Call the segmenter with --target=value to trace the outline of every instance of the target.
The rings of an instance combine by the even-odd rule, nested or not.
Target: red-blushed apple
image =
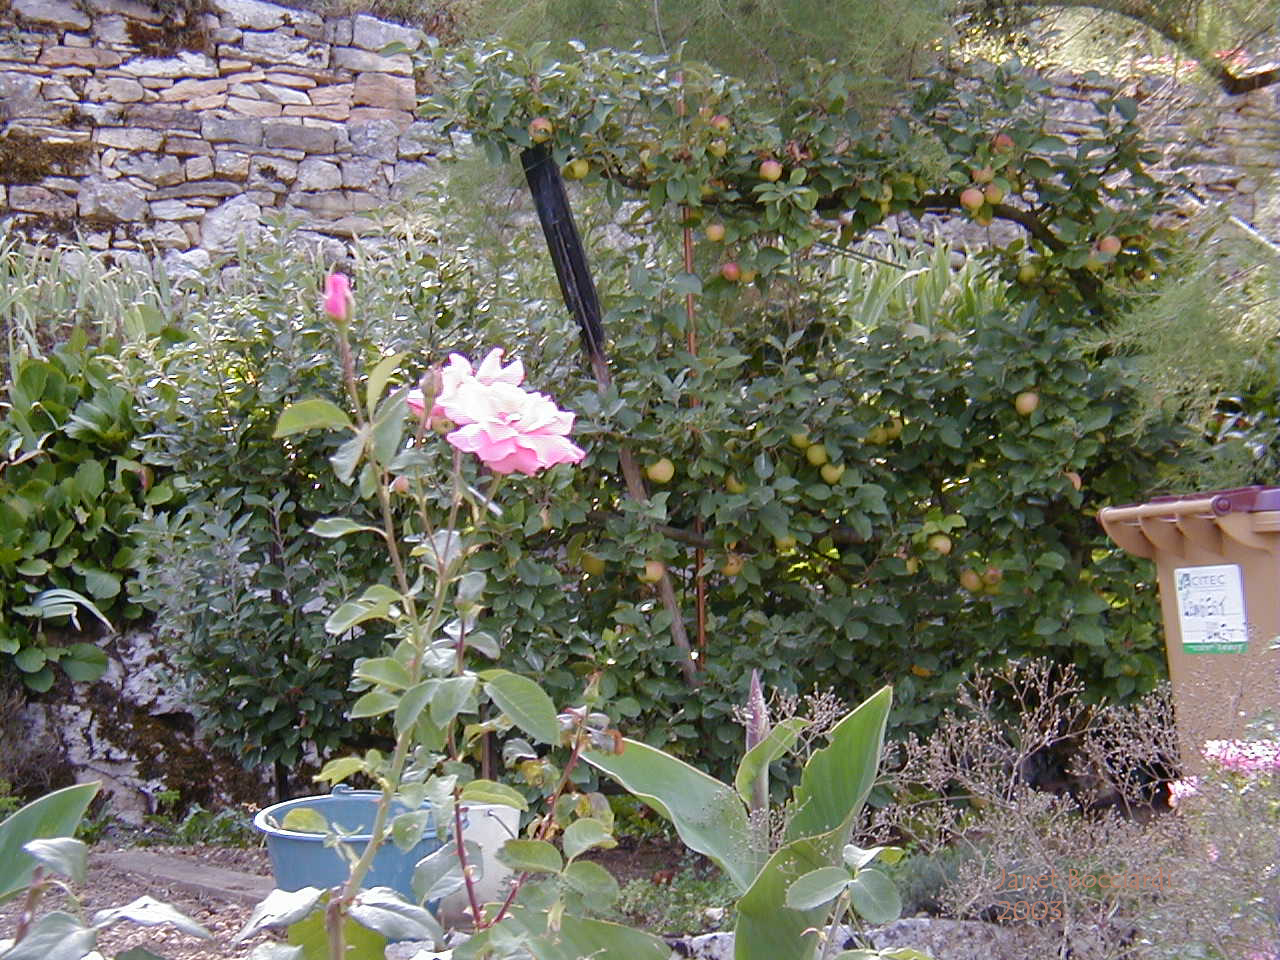
[[[538,144],[546,142],[551,138],[554,128],[552,123],[548,118],[539,116],[533,119],[530,123],[528,129],[529,136],[533,143]]]
[[[976,211],[983,205],[985,198],[982,190],[975,187],[970,187],[962,191],[959,198],[962,206],[971,213]]]
[[[1108,255],[1113,256],[1119,253],[1122,247],[1122,243],[1119,237],[1112,235],[1108,235],[1101,238],[1096,245],[1099,252]]]
[[[639,579],[647,583],[656,583],[660,581],[666,572],[665,564],[661,560],[650,559],[645,561],[643,572],[639,575]]]
[[[726,233],[726,229],[724,225],[718,222],[709,224],[705,229],[705,234],[707,239],[712,242],[718,243],[723,241]]]
[[[735,283],[740,281],[742,273],[740,266],[734,261],[727,261],[720,266],[720,275],[728,282]]]
[[[782,175],[783,167],[777,160],[769,159],[762,162],[759,166],[758,171],[760,178],[768,182],[776,182]]]

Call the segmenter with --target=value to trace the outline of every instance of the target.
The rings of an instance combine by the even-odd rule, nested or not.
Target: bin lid
[[[1280,510],[1280,486],[1255,485],[1226,490],[1183,495],[1177,495],[1154,497],[1150,502],[1154,504],[1164,504],[1182,501],[1211,499],[1210,507],[1216,515],[1225,515],[1230,513]]]

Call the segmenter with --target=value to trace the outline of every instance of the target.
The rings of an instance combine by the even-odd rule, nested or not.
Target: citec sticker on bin
[[[1233,564],[1175,568],[1174,576],[1183,651],[1190,654],[1209,653],[1241,653],[1246,651],[1248,632],[1240,566]]]

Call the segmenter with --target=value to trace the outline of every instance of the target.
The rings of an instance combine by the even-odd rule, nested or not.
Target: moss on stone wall
[[[0,184],[32,184],[49,175],[71,175],[79,171],[95,152],[91,143],[45,142],[42,138],[19,131],[11,131],[0,138]]]

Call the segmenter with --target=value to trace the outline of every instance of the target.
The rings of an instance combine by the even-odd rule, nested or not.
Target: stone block
[[[122,16],[154,24],[162,23],[166,17],[163,7],[158,4],[154,5],[137,0],[87,0],[89,9],[97,14],[116,17]]]
[[[384,119],[374,119],[359,123],[352,123],[349,129],[352,151],[357,155],[369,157],[388,162],[394,162],[398,155],[398,142],[401,132],[400,125]]]
[[[69,218],[75,216],[77,204],[75,199],[40,186],[16,186],[9,187],[8,208],[16,211],[42,214],[50,217]]]
[[[351,46],[353,38],[353,24],[350,18],[337,18],[326,20],[326,34],[325,39],[328,43],[343,46]]]
[[[210,110],[219,109],[227,105],[229,97],[225,94],[218,94],[210,96],[194,99],[187,102],[188,110],[201,112]]]
[[[197,136],[183,136],[172,134],[166,138],[164,149],[166,153],[184,157],[199,156],[211,157],[214,149],[204,140]]]
[[[226,75],[252,70],[256,65],[248,60],[226,58],[220,55],[218,62],[219,70],[220,74]]]
[[[374,107],[400,111],[412,111],[416,105],[416,94],[413,78],[397,76],[383,73],[366,72],[358,74],[355,81],[352,98],[353,105]]]
[[[298,166],[295,185],[298,189],[308,191],[326,191],[335,190],[343,186],[343,177],[338,165],[330,161],[308,156]]]
[[[332,52],[332,63],[334,67],[350,70],[354,72],[378,72],[398,74],[408,76],[412,76],[412,61],[408,54],[400,54],[390,57],[386,57],[355,47],[333,47]]]
[[[27,20],[42,24],[62,30],[88,30],[91,25],[90,17],[76,4],[67,0],[11,0],[11,11]]]
[[[256,100],[262,100],[263,98],[261,93],[254,84],[245,82],[238,82],[231,85],[227,91],[230,96],[241,98]]]
[[[82,102],[79,107],[79,112],[84,116],[91,119],[95,126],[101,127],[106,126],[118,126],[123,124],[124,108],[121,104],[109,102],[101,103]]]
[[[332,153],[335,147],[336,138],[331,130],[306,127],[297,124],[281,123],[269,123],[264,128],[264,146],[301,150],[307,153],[320,154]]]
[[[298,173],[299,165],[292,161],[280,158],[257,156],[251,159],[248,183],[250,187],[264,188],[280,192],[287,190],[287,185],[295,181]]]
[[[340,162],[343,187],[363,187],[367,188],[381,178],[381,163],[378,159],[366,158],[357,158],[349,159],[344,158]]]
[[[353,25],[352,44],[368,51],[378,52],[392,43],[400,43],[410,50],[415,50],[421,45],[424,35],[422,31],[380,20],[366,14],[359,14],[354,17]]]
[[[195,202],[202,198],[223,198],[240,194],[243,190],[243,185],[225,180],[206,180],[202,181],[183,183],[153,191],[149,196],[151,201],[178,199],[187,199]],[[217,205],[216,201],[209,205]]]
[[[172,282],[177,283],[187,279],[199,281],[204,279],[211,266],[212,259],[208,250],[197,248],[187,251],[172,249],[166,254],[162,261],[163,268]]]
[[[59,67],[72,66],[96,69],[115,67],[123,61],[123,55],[109,49],[68,46],[55,46],[44,49],[37,62],[41,65],[49,67]]]
[[[310,98],[306,92],[282,85],[264,83],[255,84],[263,99],[276,102],[285,105],[304,105],[309,106],[311,102]]]
[[[315,67],[324,67],[328,65],[328,45],[314,43],[306,38],[286,33],[273,31],[268,33],[246,32],[239,47],[247,59],[273,64],[285,64]]]
[[[164,102],[181,101],[225,92],[231,83],[229,79],[217,77],[203,80],[191,79],[183,80],[163,91],[160,95],[160,100]]]
[[[408,111],[392,110],[374,107],[353,107],[350,118],[351,124],[367,124],[371,122],[389,123],[397,130],[397,137],[411,126],[414,121],[414,115]]]
[[[206,179],[212,176],[215,171],[214,160],[208,156],[199,156],[189,159],[184,166],[184,175],[188,181],[197,181]]]
[[[263,127],[261,120],[241,117],[215,117],[207,116],[202,118],[201,133],[205,140],[213,143],[232,142],[252,146],[262,143]]]
[[[414,161],[402,161],[395,164],[392,179],[391,196],[395,199],[413,196],[420,192],[427,185],[436,169],[433,165]]]
[[[95,42],[99,44],[128,45],[131,41],[128,35],[127,28],[128,21],[123,16],[103,16],[97,18],[93,24],[92,33]]]
[[[179,200],[161,200],[150,202],[150,212],[153,219],[165,221],[174,221],[198,219],[204,216],[205,212],[204,208],[187,204]]]
[[[214,167],[217,176],[239,180],[247,177],[250,164],[250,155],[239,151],[223,150],[217,150],[214,157]]]
[[[446,143],[429,121],[416,120],[400,137],[398,143],[398,152],[401,157],[408,158],[415,158],[427,155],[434,155]]]
[[[91,100],[108,100],[123,103],[134,103],[143,100],[145,95],[144,89],[136,80],[122,77],[109,77],[101,80],[95,77],[86,82],[85,97]]]
[[[303,90],[309,90],[317,86],[317,81],[313,78],[292,73],[282,72],[269,72],[265,74],[265,79],[270,83]]]
[[[125,121],[130,126],[167,131],[187,131],[193,133],[200,131],[201,121],[199,116],[190,110],[175,106],[155,104],[135,104],[125,108]]]
[[[231,27],[221,27],[209,33],[210,39],[214,44],[229,45],[239,43],[243,37],[243,31],[237,28]]]
[[[222,23],[231,23],[238,27],[256,30],[272,30],[285,24],[292,11],[282,6],[257,0],[213,0],[212,5],[213,9],[222,15]]]
[[[67,32],[63,35],[62,40],[64,46],[75,47],[90,47],[94,44],[89,34]]]
[[[69,83],[58,79],[51,78],[45,82],[41,93],[46,100],[67,101],[79,101],[80,97]]]
[[[382,205],[382,201],[372,193],[355,190],[338,190],[316,193],[298,192],[290,193],[286,206],[298,210],[303,210],[319,218],[335,219],[353,214],[376,209]]]
[[[115,162],[116,169],[125,175],[139,177],[155,186],[164,186],[182,182],[184,178],[182,164],[176,157],[148,152],[136,153],[121,154]]]
[[[37,98],[43,83],[42,78],[28,73],[8,70],[0,70],[0,98],[6,101],[25,100],[33,100]]]
[[[261,118],[270,118],[282,116],[282,106],[277,103],[234,96],[228,96],[227,107],[232,110],[250,117]]]
[[[326,31],[323,23],[306,23],[298,22],[293,25],[294,32],[298,35],[319,43],[325,43],[327,46],[326,35]]]
[[[354,83],[343,83],[320,86],[310,91],[309,95],[312,104],[321,105],[340,104],[350,106],[353,96],[355,87]]]
[[[338,122],[345,121],[350,116],[350,106],[336,104],[321,106],[284,106],[283,111],[283,117],[296,117],[318,119]]]
[[[167,78],[171,79],[186,78],[210,78],[218,75],[218,66],[207,54],[188,51],[179,51],[176,56],[168,58],[153,58],[141,57],[132,59],[121,64],[119,68],[122,72],[138,77]]]
[[[79,216],[91,220],[129,222],[141,220],[147,214],[147,205],[143,191],[127,183],[119,181],[110,182],[94,177],[84,179],[78,198]]]
[[[180,222],[160,222],[137,232],[136,236],[139,241],[163,250],[178,249],[186,249],[190,244],[190,237]],[[203,214],[201,209],[197,214]]]
[[[98,127],[93,134],[94,141],[104,146],[113,147],[124,150],[159,151],[164,141],[164,135],[160,131],[149,129],[125,127]]]
[[[261,207],[247,196],[236,196],[207,212],[201,222],[201,236],[204,247],[210,251],[221,252],[234,250],[242,239],[250,245],[256,244],[261,235]]]

